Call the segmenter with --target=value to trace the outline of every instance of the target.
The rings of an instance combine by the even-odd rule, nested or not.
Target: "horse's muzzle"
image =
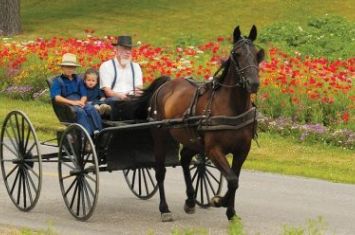
[[[248,82],[246,85],[246,88],[249,93],[256,93],[258,90],[260,83],[256,82],[251,82],[253,83]]]

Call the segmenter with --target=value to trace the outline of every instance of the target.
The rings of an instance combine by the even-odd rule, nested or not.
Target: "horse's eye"
[[[233,56],[238,57],[240,56],[240,53],[239,53],[235,51],[232,52]]]

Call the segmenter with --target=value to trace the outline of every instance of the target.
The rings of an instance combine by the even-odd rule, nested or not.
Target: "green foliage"
[[[231,235],[244,235],[246,234],[244,230],[244,227],[242,223],[240,218],[234,217],[236,218],[233,218],[229,225],[228,234]]]
[[[305,227],[301,227],[303,226],[298,227],[287,225],[284,226],[284,228],[283,235],[321,235],[326,234],[327,226],[322,217],[319,217],[315,219],[311,219],[307,220],[307,226]]]
[[[264,29],[262,34],[260,34],[259,40],[263,43],[270,43],[288,50],[290,52],[299,51],[303,55],[309,55],[315,57],[325,57],[330,59],[349,58],[354,57],[355,45],[355,23],[347,21],[346,19],[339,16],[334,16],[327,15],[320,17],[313,17],[309,19],[306,26],[300,26],[300,24],[293,21],[285,21],[273,24],[265,29]]]

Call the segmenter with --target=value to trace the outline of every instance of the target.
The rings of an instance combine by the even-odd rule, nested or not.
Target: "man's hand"
[[[116,93],[116,95],[119,99],[120,100],[127,100],[128,98],[128,96],[124,93]]]

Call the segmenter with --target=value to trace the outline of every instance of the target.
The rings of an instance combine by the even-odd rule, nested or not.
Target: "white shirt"
[[[113,58],[115,63],[117,71],[117,79],[115,85],[112,90],[115,92],[126,93],[126,94],[133,91],[133,77],[130,64],[127,64],[124,68],[119,64],[117,58]],[[102,63],[99,70],[100,78],[100,88],[102,89],[106,87],[111,89],[112,84],[114,80],[115,73],[114,72],[114,68],[111,59]],[[143,84],[142,71],[139,64],[132,62],[135,75],[135,87],[143,88]]]

